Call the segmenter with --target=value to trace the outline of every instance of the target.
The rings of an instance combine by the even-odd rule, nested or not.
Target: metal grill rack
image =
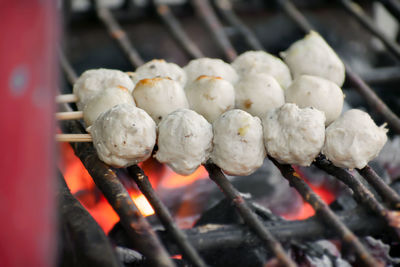
[[[73,149],[89,172],[97,186],[120,217],[121,224],[138,251],[144,255],[151,266],[173,266],[169,253],[147,221],[139,212],[114,170],[99,160],[91,143],[73,143]],[[333,235],[352,247],[360,263],[366,266],[377,266],[381,265],[364,246],[350,228],[356,229],[336,214],[320,198],[299,176],[291,166],[282,164],[270,158],[286,179],[314,209],[319,220],[332,229]],[[226,197],[236,207],[246,226],[253,232],[253,238],[266,247],[283,266],[297,266],[287,254],[274,234],[278,233],[274,227],[270,227],[261,221],[254,211],[216,165],[208,161],[205,165],[211,179],[217,184]],[[207,266],[196,250],[200,245],[194,241],[190,231],[183,231],[178,228],[168,210],[157,196],[143,170],[136,165],[128,168],[129,174],[149,201],[166,230],[176,243],[185,260],[194,266]],[[314,165],[337,178],[354,191],[354,197],[360,205],[383,219],[386,225],[376,222],[377,226],[390,228],[398,240],[400,235],[400,214],[388,208],[377,200],[369,190],[347,170],[336,167],[321,155],[316,160]],[[215,43],[229,61],[233,60],[237,54],[214,10],[208,0],[190,0],[193,8],[204,23]],[[127,35],[109,9],[96,2],[97,14],[111,37],[115,39],[128,58],[133,67],[138,67],[144,62]],[[360,77],[346,65],[346,78],[353,86],[389,125],[391,130],[400,133],[400,120]],[[179,45],[192,58],[202,57],[203,54],[182,27],[168,6],[164,4],[155,4],[156,11]],[[251,49],[262,49],[261,43],[246,25],[236,15],[229,0],[215,0],[215,6],[229,24],[237,29]],[[400,197],[367,165],[366,167],[358,171],[373,188],[377,191],[388,206],[394,209],[400,209]],[[355,9],[352,1],[340,0],[343,5],[355,19],[359,20],[364,27],[377,37],[381,39],[389,51],[396,57],[400,56],[398,44],[386,39],[360,9]],[[300,29],[307,32],[314,28],[290,0],[276,0],[277,4],[288,17],[293,20]],[[77,76],[67,59],[61,51],[61,64],[69,82],[73,85]],[[81,124],[76,121],[63,121],[62,128],[65,133],[85,133]],[[394,1],[381,1],[395,16],[399,11]],[[315,225],[315,232],[319,229]]]

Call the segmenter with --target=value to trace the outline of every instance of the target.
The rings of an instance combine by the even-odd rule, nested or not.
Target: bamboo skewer
[[[63,103],[70,103],[77,102],[78,100],[77,96],[73,94],[62,94],[64,95],[60,95],[56,96],[56,103],[60,104]]]
[[[56,141],[59,142],[92,142],[93,140],[90,134],[56,134]]]
[[[59,112],[55,114],[57,120],[69,120],[82,119],[83,117],[83,112],[81,111],[73,111],[71,112]]]

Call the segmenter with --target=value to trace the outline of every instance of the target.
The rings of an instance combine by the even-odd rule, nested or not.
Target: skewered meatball
[[[191,83],[186,87],[186,94],[189,102],[190,108],[203,116],[211,123],[218,118],[221,114],[230,109],[234,108],[235,98],[235,92],[233,87],[231,83],[218,77],[208,76],[203,75],[199,77]]]
[[[91,126],[100,114],[110,109],[116,105],[125,103],[135,105],[133,98],[130,92],[125,88],[121,86],[117,86],[119,87],[114,87],[106,89],[98,94],[87,103],[83,111],[83,118],[87,127]]]
[[[73,93],[78,97],[77,105],[79,110],[83,110],[86,103],[100,92],[107,88],[119,86],[125,87],[131,92],[135,86],[127,74],[123,72],[118,70],[104,69],[93,69],[86,71],[80,76],[76,82],[73,87]]]
[[[287,103],[281,107],[270,111],[263,119],[264,140],[267,153],[281,163],[293,164],[303,166],[309,166],[315,158],[320,152],[324,143],[325,133],[325,117],[323,112],[313,108],[308,108],[300,109],[294,104]]]
[[[266,52],[262,51],[247,51],[236,58],[232,63],[233,68],[235,69],[240,76],[244,76],[250,73],[263,73],[268,74],[274,77],[281,86],[285,89],[290,85],[291,81],[291,76],[290,71],[287,65],[280,59]]]
[[[213,124],[214,139],[213,140],[214,147],[211,156],[212,161],[228,174],[233,175],[249,175],[259,168],[263,163],[266,154],[263,142],[263,136],[260,118],[251,116],[250,114],[241,110],[235,109],[226,112],[219,117]]]
[[[211,126],[204,117],[191,110],[185,109],[179,109],[163,118],[158,127],[158,150],[156,154],[157,161],[168,164],[175,172],[184,175],[188,175],[192,173],[203,163],[208,159],[212,148],[212,139],[213,135]]]
[[[161,120],[161,119],[170,113],[180,108],[187,108],[189,107],[184,90],[183,89],[178,82],[168,78],[153,78],[151,79],[144,79],[138,82],[133,92],[133,96],[137,106],[145,110],[153,119],[158,124]]]
[[[366,166],[370,160],[374,159],[377,156],[387,140],[386,131],[385,125],[378,127],[367,113],[357,109],[353,109],[346,112],[326,129],[326,135],[325,142],[322,153],[337,166],[351,169],[356,168],[362,168]]]
[[[255,116],[262,117],[270,110],[281,106],[285,103],[284,92],[278,82],[270,75],[262,73],[248,73],[247,75],[243,76],[235,86],[235,107],[246,111]]]
[[[144,64],[136,69],[135,76],[132,78],[135,84],[139,81],[146,78],[167,77],[171,78],[173,80],[177,81],[183,88],[186,82],[186,74],[184,70],[176,64],[172,63],[169,63],[162,59],[154,59]]]
[[[184,67],[187,77],[187,84],[189,84],[197,79],[199,76],[204,75],[211,76],[220,77],[232,84],[236,83],[238,79],[238,75],[231,65],[225,62],[220,59],[204,58],[195,59],[190,61],[189,64]]]
[[[285,92],[286,102],[297,104],[300,108],[313,107],[325,113],[326,119],[326,125],[328,125],[338,118],[342,112],[344,96],[342,90],[334,82],[315,76],[305,75],[301,75],[293,81],[293,82]]]
[[[332,81],[340,87],[342,86],[345,78],[345,68],[343,63],[334,51],[318,33],[312,31],[302,39],[292,44],[287,51],[281,52],[281,56],[289,67],[294,78],[296,78],[304,74],[319,76]]]
[[[126,167],[145,160],[150,156],[156,141],[156,125],[149,115],[143,110],[138,108],[131,104],[120,104],[101,114],[89,129],[93,139],[93,143],[100,159],[104,162],[115,167]]]

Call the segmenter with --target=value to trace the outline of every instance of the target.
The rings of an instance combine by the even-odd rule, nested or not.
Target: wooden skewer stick
[[[59,142],[92,142],[92,138],[90,134],[57,134],[56,137],[56,141]]]
[[[82,119],[83,117],[83,112],[81,111],[74,111],[70,112],[60,112],[56,113],[56,119],[59,120],[69,120]]]
[[[63,103],[70,103],[77,102],[78,100],[77,96],[73,94],[62,94],[64,95],[60,95],[56,96],[56,103],[60,104]]]

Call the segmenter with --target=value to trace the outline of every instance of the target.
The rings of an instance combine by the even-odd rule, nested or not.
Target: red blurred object
[[[57,1],[47,0],[20,0],[6,1],[2,0],[0,7],[0,15],[2,22],[0,26],[1,37],[0,42],[0,118],[1,132],[0,145],[2,149],[0,161],[0,266],[54,266],[56,253],[55,209],[55,186],[56,176],[54,158],[54,123],[53,119],[54,109],[54,94],[57,87],[56,42],[58,34],[58,17],[55,5]]]

